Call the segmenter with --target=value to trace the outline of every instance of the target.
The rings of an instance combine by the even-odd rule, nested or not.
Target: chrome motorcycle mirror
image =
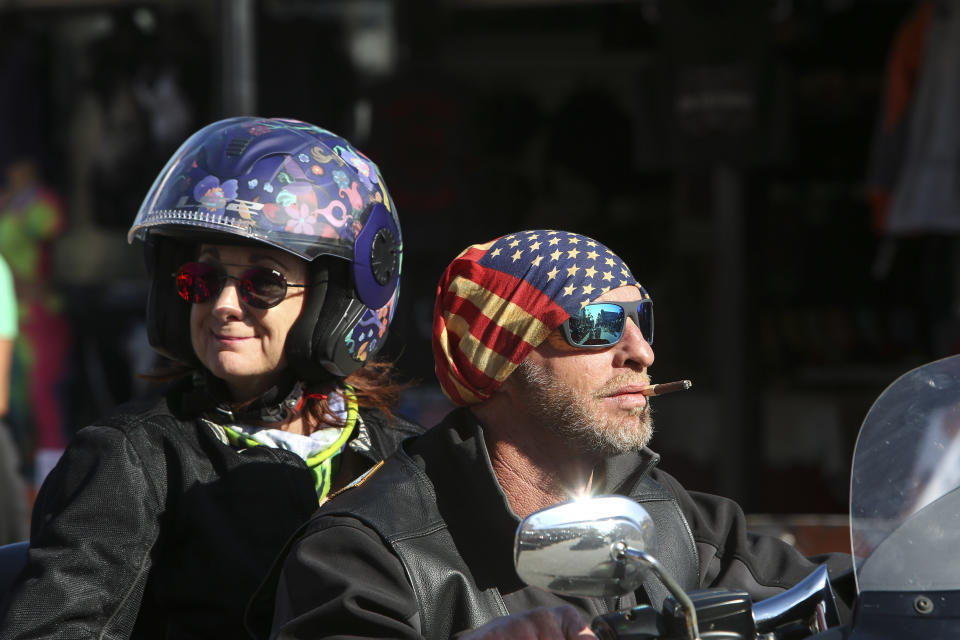
[[[514,560],[518,576],[527,584],[562,594],[592,597],[602,597],[623,595],[638,589],[651,572],[657,576],[683,609],[690,637],[699,638],[695,609],[688,595],[650,552],[657,549],[654,523],[647,511],[635,501],[622,496],[598,496],[573,500],[535,512],[522,521],[515,536]]]

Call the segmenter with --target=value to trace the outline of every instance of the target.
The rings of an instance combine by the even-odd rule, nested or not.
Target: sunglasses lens
[[[193,262],[182,265],[175,275],[175,286],[180,297],[190,303],[203,303],[222,290],[223,272],[212,265],[198,262]]]
[[[654,325],[653,306],[651,300],[647,300],[639,305],[636,316],[638,327],[647,343],[652,345],[654,338]]]
[[[263,309],[269,308],[277,305],[285,298],[287,290],[287,284],[283,275],[276,271],[265,267],[255,267],[244,272],[240,278],[240,290],[243,301],[253,307]]]
[[[574,346],[605,346],[612,345],[618,342],[622,336],[625,324],[626,314],[620,305],[609,303],[593,303],[581,308],[578,314],[568,319],[569,333],[570,339]]]
[[[192,304],[205,302],[220,293],[228,277],[222,265],[212,263],[190,262],[180,267],[175,276],[175,283],[178,294],[184,300]],[[281,273],[265,267],[254,267],[244,272],[237,280],[239,292],[242,301],[252,307],[266,309],[277,305],[285,298],[287,290],[287,282]]]

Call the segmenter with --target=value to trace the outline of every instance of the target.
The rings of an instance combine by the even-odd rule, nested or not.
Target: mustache
[[[622,374],[609,380],[592,393],[593,399],[600,399],[612,395],[621,389],[626,387],[635,385],[644,386],[649,386],[650,382],[650,377],[645,373],[634,372]]]

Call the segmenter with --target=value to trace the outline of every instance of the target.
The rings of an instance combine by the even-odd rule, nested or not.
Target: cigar
[[[648,396],[658,396],[678,391],[689,390],[692,386],[692,382],[689,380],[680,380],[671,382],[651,385],[643,390],[643,395]]]

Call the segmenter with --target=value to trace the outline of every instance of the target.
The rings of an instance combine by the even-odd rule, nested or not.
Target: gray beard
[[[618,418],[606,418],[600,411],[600,399],[596,393],[586,396],[555,378],[543,367],[524,361],[511,375],[525,388],[529,413],[550,430],[585,453],[607,457],[630,451],[640,450],[648,444],[653,434],[652,417],[649,404],[637,408]]]

